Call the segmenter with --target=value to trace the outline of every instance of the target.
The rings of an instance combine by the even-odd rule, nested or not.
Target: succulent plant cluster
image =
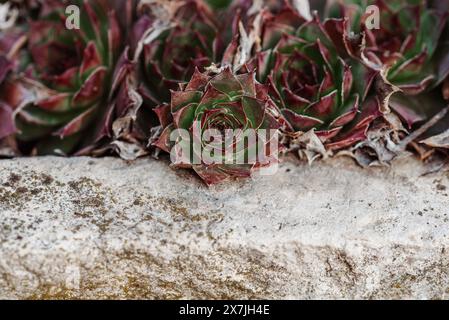
[[[175,166],[193,169],[208,185],[235,177],[249,177],[256,171],[279,161],[279,153],[305,150],[312,157],[351,152],[370,141],[372,131],[393,133],[399,144],[412,132],[445,108],[449,93],[449,48],[448,29],[449,1],[413,0],[175,0],[29,0],[0,2],[0,156],[29,155],[98,155],[116,152],[127,160],[150,154],[161,156],[170,154],[176,157]],[[244,131],[276,132],[276,140],[265,136],[257,147],[248,142]],[[225,152],[226,135],[230,130],[237,131],[230,154]],[[246,161],[254,149],[265,152],[265,160]],[[449,122],[442,119],[430,132],[449,130]],[[214,153],[215,163],[201,159],[204,147]],[[447,144],[435,144],[435,139],[424,140],[426,147],[448,148]],[[180,147],[190,150],[195,161],[180,153]],[[419,135],[411,142],[416,147],[425,136]],[[182,129],[189,139],[175,134]],[[215,140],[208,135],[211,129],[216,133]]]

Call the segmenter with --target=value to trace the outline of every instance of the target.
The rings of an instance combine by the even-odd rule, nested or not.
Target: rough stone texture
[[[334,160],[310,166],[290,162],[283,164],[277,175],[230,183],[209,189],[188,172],[172,171],[166,163],[145,159],[130,164],[116,159],[86,159],[36,158],[0,161],[0,298],[226,298],[374,298],[449,298],[449,179],[447,173],[422,175],[425,169],[412,159],[403,160],[390,168],[361,169],[348,160]]]

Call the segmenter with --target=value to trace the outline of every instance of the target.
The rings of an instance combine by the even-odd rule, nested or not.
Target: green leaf
[[[242,103],[244,111],[248,121],[251,123],[251,127],[256,129],[260,127],[263,122],[265,115],[265,109],[263,105],[262,106],[262,102],[254,98],[246,96],[242,97]]]
[[[36,125],[50,127],[59,126],[64,124],[70,121],[84,111],[82,109],[67,111],[69,112],[57,112],[59,113],[45,111],[37,107],[33,106],[29,106],[19,113],[19,117],[20,116],[25,119],[32,125]]]
[[[207,0],[205,1],[209,4],[208,5],[215,9],[224,9],[230,6],[230,4],[234,1],[232,0]]]
[[[38,155],[67,155],[73,152],[73,151],[80,142],[83,134],[77,134],[63,139],[61,139],[58,137],[50,137],[42,141],[37,145],[36,149]]]
[[[441,25],[442,21],[441,17],[434,12],[427,9],[423,14],[421,18],[421,23],[419,31],[417,35],[416,45],[414,49],[411,53],[407,53],[407,58],[417,54],[423,50],[427,49],[429,59],[431,57],[432,57],[438,45],[438,41],[441,35]]]
[[[177,128],[188,129],[192,126],[193,123],[195,118],[195,114],[198,104],[196,103],[192,103],[182,108],[173,115],[175,123]]]

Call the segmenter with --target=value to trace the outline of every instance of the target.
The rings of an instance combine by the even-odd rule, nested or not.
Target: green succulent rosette
[[[447,20],[447,14],[433,8],[430,1],[424,0],[342,0],[332,7],[330,15],[334,17],[345,17],[349,20],[351,32],[364,34],[365,42],[364,47],[360,53],[365,60],[379,67],[387,68],[386,79],[409,95],[415,95],[423,92],[443,80],[449,71],[449,68],[440,69],[437,50],[444,26]],[[376,22],[376,14],[379,14],[379,20]]]
[[[177,89],[179,84],[190,80],[196,68],[202,70],[220,59],[224,49],[223,44],[219,36],[219,28],[218,23],[211,8],[202,1],[196,0],[188,0],[177,2],[167,2],[161,8],[150,6],[149,13],[143,14],[135,25],[133,33],[134,38],[142,39],[142,45],[140,57],[141,83],[139,91],[149,106],[154,106],[170,101],[170,90]],[[156,14],[161,10],[167,18],[163,20]]]
[[[292,27],[291,18],[282,24],[278,23],[274,24],[280,32],[274,32],[270,30],[270,24],[265,24],[265,29],[263,46],[265,50],[259,53],[248,68],[257,70],[260,81],[267,83],[270,89],[269,94],[278,107],[289,124],[288,131],[295,135],[313,130],[327,148],[333,150],[343,149],[365,139],[370,124],[381,115],[381,99],[377,99],[372,93],[373,84],[380,73],[366,66],[358,60],[349,58],[349,54],[342,55],[334,39],[344,39],[344,34],[335,32],[331,34],[327,31],[333,29],[330,21],[321,22],[317,16],[308,22],[288,7],[284,11],[283,16],[288,11],[290,17],[297,16],[295,27]],[[281,20],[281,16],[275,16],[271,19]],[[280,25],[287,26],[280,29]]]
[[[236,177],[249,177],[258,168],[270,166],[278,161],[279,144],[274,135],[285,125],[277,109],[267,94],[267,88],[256,81],[254,73],[235,75],[228,67],[216,75],[196,71],[188,84],[182,86],[181,90],[173,91],[170,105],[162,105],[155,110],[165,130],[154,145],[163,150],[172,153],[172,158],[178,166],[192,168],[209,186],[225,180]],[[262,132],[255,145],[250,141],[245,143],[246,135]],[[206,161],[203,156],[205,147],[213,154],[216,161]],[[211,131],[219,135],[221,139],[210,141],[210,137],[205,136]],[[224,134],[231,131],[235,133],[234,140],[229,140]],[[173,142],[173,132],[184,130],[184,136],[176,134]],[[185,150],[191,150],[191,154],[187,158]]]
[[[116,12],[120,5],[117,1],[96,0],[74,1],[57,1],[45,0],[40,2],[38,18],[27,22],[28,29],[25,34],[27,39],[26,53],[21,55],[20,70],[4,84],[1,96],[1,100],[13,109],[14,122],[17,130],[16,136],[25,151],[35,154],[72,154],[96,144],[107,121],[109,93],[116,62],[122,52],[124,36]]]

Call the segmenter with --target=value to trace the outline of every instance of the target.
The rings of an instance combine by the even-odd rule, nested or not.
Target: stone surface
[[[34,158],[0,161],[0,298],[175,298],[266,298],[270,299],[379,298],[422,298],[443,299],[449,296],[449,179],[447,173],[423,174],[425,169],[412,159],[401,160],[390,168],[374,168],[363,170],[348,160],[334,160],[309,166],[290,162],[282,164],[277,175],[230,183],[211,188],[206,187],[188,172],[171,170],[166,163],[145,159],[130,164],[117,159],[87,159]]]

